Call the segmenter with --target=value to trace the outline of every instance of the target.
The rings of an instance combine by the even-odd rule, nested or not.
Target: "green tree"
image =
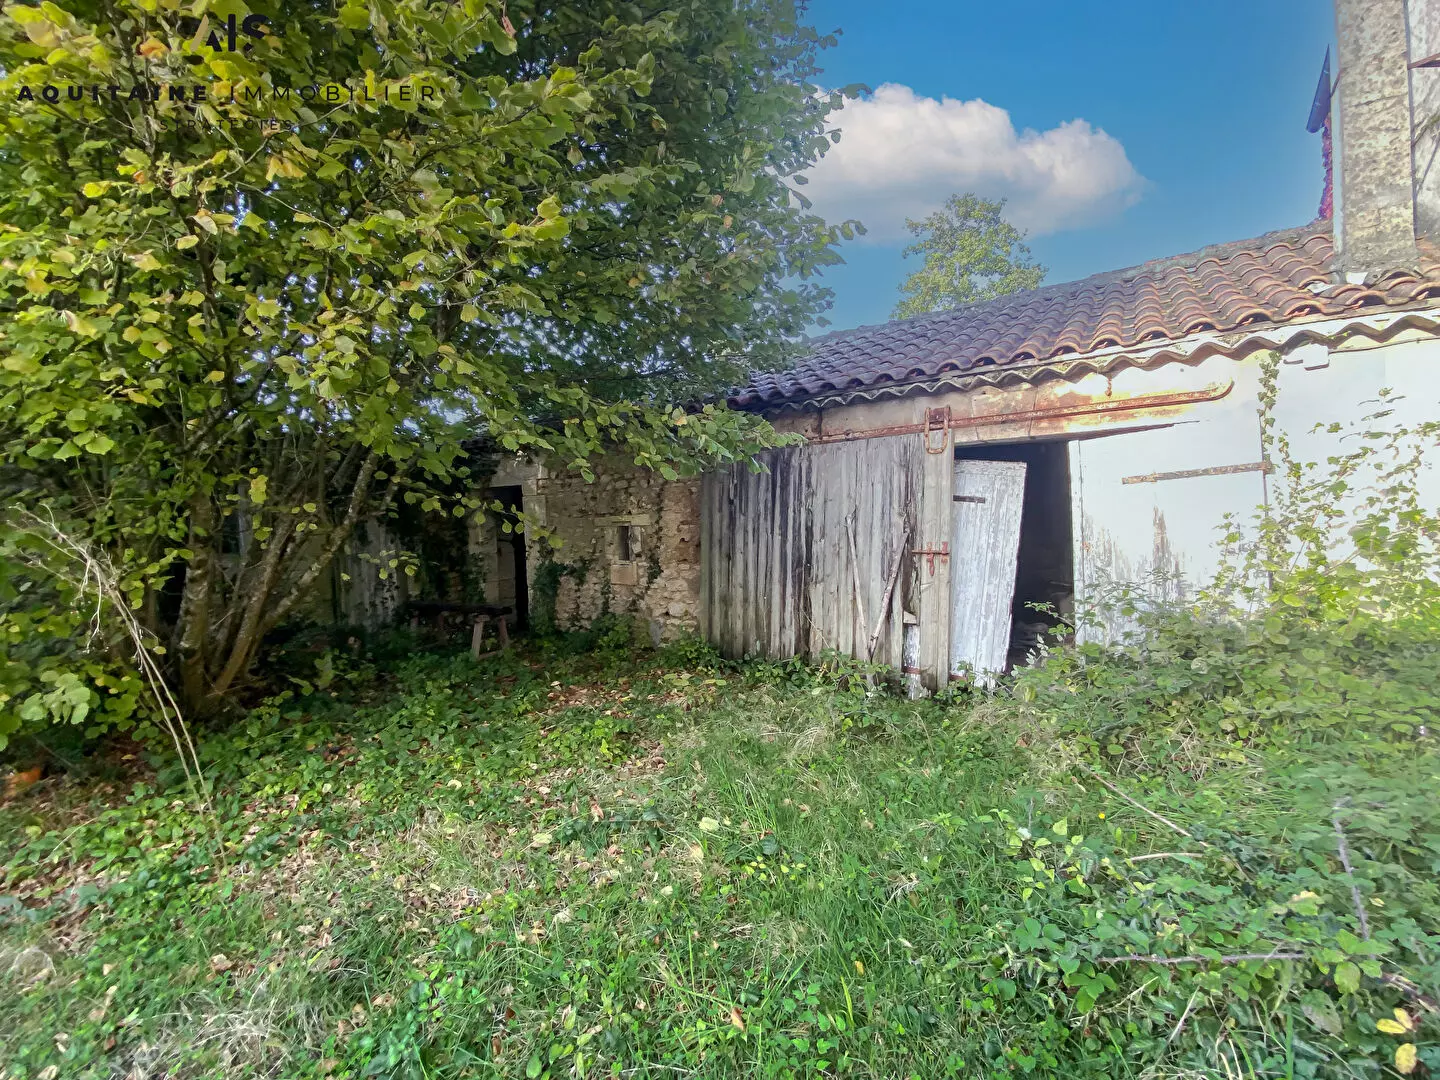
[[[821,94],[810,81],[822,39],[800,22],[794,0],[678,0],[661,8],[610,0],[558,5],[531,0],[352,0],[279,4],[268,0],[48,0],[5,7],[0,43],[0,500],[42,511],[109,565],[193,711],[212,708],[244,683],[264,634],[299,613],[357,524],[406,500],[438,513],[476,510],[467,448],[476,437],[587,472],[593,456],[614,449],[669,476],[748,456],[779,438],[763,420],[717,407],[678,409],[737,382],[746,368],[781,364],[830,295],[809,280],[847,233],[796,207],[788,179],[823,154],[838,93]],[[130,717],[140,695],[124,646],[84,630],[92,614],[73,571],[40,572],[56,551],[12,516],[0,540],[0,741],[23,722]]]
[[[1002,218],[1004,200],[990,201],[969,193],[953,195],[947,200],[944,209],[919,220],[907,219],[907,229],[920,239],[905,249],[904,256],[923,255],[925,264],[901,284],[902,299],[891,314],[894,319],[956,308],[1039,286],[1047,270],[1033,261],[1023,233]]]

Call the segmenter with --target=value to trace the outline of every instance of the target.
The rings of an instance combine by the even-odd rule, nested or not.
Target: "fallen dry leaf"
[[[741,1010],[737,1007],[732,1006],[729,1018],[731,1025],[741,1032],[746,1032],[746,1025]]]
[[[216,953],[210,959],[210,965],[215,972],[220,973],[230,970],[234,967],[234,963],[224,953]]]

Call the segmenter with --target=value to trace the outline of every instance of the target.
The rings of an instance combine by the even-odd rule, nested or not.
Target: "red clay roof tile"
[[[959,309],[830,334],[814,339],[810,353],[788,371],[755,374],[750,386],[732,395],[731,404],[752,408],[813,397],[835,390],[904,385],[952,371],[1033,363],[1105,349],[1143,345],[1169,339],[1381,307],[1398,307],[1440,296],[1440,258],[1423,246],[1420,267],[1395,271],[1365,286],[1338,282],[1333,274],[1334,250],[1329,222],[1319,223],[1008,296]]]

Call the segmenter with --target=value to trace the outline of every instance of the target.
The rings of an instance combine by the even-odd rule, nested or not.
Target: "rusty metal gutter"
[[[1181,406],[1224,398],[1234,387],[1233,379],[1222,383],[1212,383],[1198,390],[1141,395],[1113,400],[1096,400],[1047,408],[969,416],[953,416],[949,406],[928,410],[925,421],[876,428],[810,435],[807,440],[814,443],[840,442],[896,435],[925,433],[1019,423],[1043,421]]]

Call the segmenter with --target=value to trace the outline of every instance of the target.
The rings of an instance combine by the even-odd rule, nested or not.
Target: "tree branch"
[[[1130,962],[1140,962],[1172,966],[1215,963],[1230,964],[1253,961],[1284,960],[1302,960],[1307,957],[1304,953],[1289,951],[1274,951],[1267,953],[1247,953],[1223,955],[1218,957],[1196,956],[1168,957],[1150,954],[1133,954],[1116,957],[1097,958],[1096,964],[1109,965]]]
[[[275,626],[296,604],[328,565],[353,530],[365,507],[371,483],[379,463],[378,451],[370,450],[359,470],[345,517],[331,532],[321,550],[280,601],[272,607],[264,622],[265,629]]]

